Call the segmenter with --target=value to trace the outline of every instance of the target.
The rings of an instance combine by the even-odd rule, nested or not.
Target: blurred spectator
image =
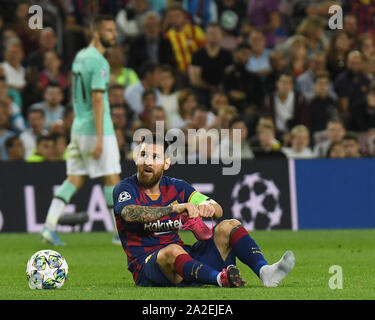
[[[57,40],[55,32],[52,28],[46,27],[40,30],[38,42],[39,44],[38,48],[25,58],[25,63],[27,67],[32,66],[30,67],[35,67],[38,71],[42,71],[45,66],[45,61],[44,56],[46,52],[52,51],[56,51]]]
[[[271,72],[265,76],[263,81],[264,91],[266,93],[272,92],[276,90],[276,83],[280,73],[286,71],[287,65],[287,59],[285,55],[281,50],[275,49],[271,52],[270,56],[270,60]]]
[[[292,0],[293,9],[292,22],[294,25],[298,25],[305,16],[318,16],[326,19],[329,17],[328,13],[329,11],[329,7],[336,4],[339,6],[341,1],[321,0],[311,0],[307,1],[303,0]]]
[[[260,119],[256,130],[257,134],[256,140],[251,145],[254,155],[256,159],[261,158],[259,159],[268,158],[287,158],[281,151],[281,146],[280,142],[276,138],[275,133],[275,128],[272,122],[266,119]]]
[[[186,11],[183,10],[182,6],[178,3],[173,3],[168,8],[166,13],[164,22],[166,31],[165,36],[170,42],[174,53],[174,58],[178,70],[183,73],[186,73],[191,62],[192,56],[198,49],[203,47],[205,43],[205,35],[203,30],[199,26],[195,26],[189,22]]]
[[[176,65],[171,44],[162,34],[161,29],[160,18],[156,13],[151,11],[146,13],[142,21],[142,29],[143,33],[134,39],[130,44],[128,59],[128,66],[132,68],[138,73],[145,61],[149,61],[159,65],[169,64],[173,67]]]
[[[27,118],[30,128],[25,131],[21,133],[20,138],[22,140],[25,150],[25,158],[27,159],[32,153],[36,145],[37,137],[41,135],[48,135],[48,130],[44,129],[45,123],[45,115],[43,110],[39,109],[29,109],[28,113]]]
[[[308,56],[314,52],[319,51],[325,51],[328,46],[328,40],[324,34],[324,31],[326,23],[323,18],[315,15],[311,15],[303,19],[301,23],[296,30],[296,34],[304,36],[307,40],[308,50],[307,52]],[[328,15],[328,10],[327,13]]]
[[[125,41],[140,35],[142,32],[141,26],[142,24],[142,20],[148,10],[148,0],[129,0],[127,6],[118,12],[115,19],[118,32],[118,43],[121,44]]]
[[[243,20],[246,15],[246,5],[245,1],[227,0],[217,0],[218,14],[218,22],[221,26],[224,31],[226,38],[226,34],[227,35],[234,37],[238,36],[240,33],[241,25]]]
[[[326,123],[335,116],[337,116],[337,110],[336,101],[329,94],[329,90],[330,78],[328,73],[323,71],[315,75],[314,84],[314,95],[308,105],[309,111],[309,126],[312,138],[314,135],[314,133],[324,131],[326,127]]]
[[[312,54],[309,58],[309,69],[298,77],[297,77],[296,81],[296,85],[297,89],[304,97],[307,101],[311,101],[311,100],[315,95],[315,80],[318,73],[326,71],[326,57],[324,52],[320,51],[321,52],[316,52]],[[328,93],[331,98],[335,99],[337,98],[336,94],[334,90],[333,83],[329,80],[328,87]]]
[[[206,129],[207,117],[207,108],[201,105],[198,105],[194,110],[190,121],[184,126],[183,130],[186,131],[190,129],[198,130],[199,129]]]
[[[160,106],[155,106],[150,113],[149,125],[148,128],[152,131],[150,132],[156,133],[157,125],[156,127],[156,122],[162,122],[164,125],[164,133],[165,133],[168,127],[168,123],[167,116],[166,112],[164,108]]]
[[[303,125],[296,125],[291,131],[291,147],[282,147],[282,151],[288,158],[297,159],[306,159],[313,158],[314,154],[308,146],[309,146],[310,133],[307,127]]]
[[[47,86],[44,91],[43,97],[43,101],[41,101],[30,106],[30,109],[38,109],[43,110],[44,116],[45,117],[44,128],[48,129],[53,122],[57,120],[62,120],[64,112],[64,106],[61,104],[63,100],[63,93],[61,87],[56,83],[51,82]]]
[[[30,4],[26,1],[22,1],[18,3],[15,14],[16,14],[16,19],[15,30],[19,39],[21,40],[23,47],[24,52],[26,56],[27,56],[38,48],[39,29],[31,29],[28,24],[29,20],[29,10]]]
[[[308,127],[308,107],[306,102],[302,95],[294,90],[293,75],[288,72],[282,72],[276,84],[276,92],[271,93],[266,96],[264,104],[260,111],[262,115],[271,116],[274,120],[277,132],[284,134],[290,131],[296,124],[302,124]]]
[[[327,140],[322,141],[315,144],[314,149],[314,153],[316,157],[323,158],[327,157],[327,153],[330,145],[335,142],[341,141],[345,134],[346,134],[346,130],[343,122],[338,118],[332,118],[327,124],[327,128],[326,132]]]
[[[344,17],[344,25],[343,25],[345,33],[346,33],[349,39],[350,45],[350,49],[354,51],[357,47],[358,43],[358,27],[357,20],[356,16],[352,13],[346,13]],[[338,30],[334,31],[337,32]]]
[[[251,49],[251,54],[248,61],[246,68],[249,71],[257,73],[260,76],[264,76],[270,72],[271,68],[269,58],[271,51],[266,48],[266,40],[263,32],[257,29],[253,29],[250,34],[248,39]]]
[[[30,155],[26,157],[26,162],[37,162],[52,161],[56,161],[56,156],[55,141],[53,137],[46,135],[41,135],[37,137],[35,149],[33,149]]]
[[[179,92],[176,88],[176,79],[174,70],[171,66],[167,65],[163,65],[160,69],[160,87],[161,95],[160,99],[161,101],[161,105],[166,112],[169,127],[174,125],[170,121],[174,114],[178,113],[178,96]]]
[[[183,0],[183,7],[189,14],[192,18],[194,24],[198,25],[205,29],[209,23],[213,22],[217,22],[218,18],[217,6],[215,0]]]
[[[0,77],[1,81],[0,88],[0,97],[9,97],[18,107],[22,108],[23,104],[22,97],[19,91],[13,88],[11,88],[7,85],[5,72],[4,69],[0,63]]]
[[[47,51],[44,56],[44,65],[45,67],[41,73],[40,78],[41,83],[41,87],[44,91],[49,84],[54,83],[60,87],[63,91],[66,88],[67,84],[66,78],[61,71],[62,60],[59,58],[58,54],[54,51]]]
[[[308,66],[308,50],[307,39],[303,36],[298,36],[298,34],[290,44],[290,48],[289,63],[288,62],[289,67],[293,73],[294,76],[297,77],[304,73],[307,70]]]
[[[197,98],[194,93],[191,89],[184,89],[179,92],[178,97],[178,113],[173,114],[173,115],[170,119],[170,127],[177,128],[181,128],[185,127],[185,125],[191,121],[193,112],[198,106],[198,102]]]
[[[369,91],[365,97],[361,101],[358,105],[353,108],[353,112],[352,116],[353,116],[352,126],[353,130],[357,131],[362,132],[366,131],[370,129],[375,129],[375,87],[371,86]]]
[[[327,157],[331,159],[344,158],[346,157],[346,155],[344,147],[342,141],[335,141],[337,142],[332,142],[329,147],[327,153]]]
[[[241,118],[236,118],[231,122],[229,136],[222,139],[219,144],[217,144],[213,152],[212,157],[213,158],[219,159],[223,151],[221,150],[227,150],[224,152],[229,152],[230,158],[233,159],[253,159],[254,155],[252,150],[250,146],[248,133],[247,126],[244,120],[240,119]],[[234,148],[233,135],[233,130],[240,130],[240,148]]]
[[[25,130],[26,128],[26,124],[21,111],[20,109],[9,97],[5,96],[0,97],[0,105],[2,105],[7,111],[8,109],[9,121],[9,129],[17,133],[19,133]],[[0,87],[2,82],[0,77]]]
[[[1,104],[0,105],[0,160],[8,160],[8,155],[5,147],[5,143],[7,139],[14,136],[15,135],[13,131],[8,130],[9,122],[9,111],[6,107]]]
[[[347,62],[347,66],[346,70],[339,74],[335,81],[335,89],[339,98],[339,111],[345,119],[348,129],[352,129],[352,117],[355,107],[360,103],[363,96],[367,94],[370,82],[366,75],[362,72],[363,60],[362,54],[358,51],[353,51],[348,55]]]
[[[375,10],[375,3],[370,0],[362,0],[358,1],[352,0],[343,0],[344,7],[344,11],[353,13],[357,19],[358,33],[356,34],[361,34],[366,32],[374,34],[375,30],[375,25],[373,19],[373,14]]]
[[[116,106],[120,106],[125,108],[127,117],[127,125],[128,129],[130,128],[135,116],[134,113],[126,102],[124,96],[124,92],[125,88],[124,87],[120,85],[115,84],[109,86],[108,95],[109,103],[111,108],[115,107]]]
[[[353,132],[347,132],[342,139],[343,146],[345,151],[346,158],[360,158],[362,157],[360,144],[357,134]]]
[[[108,48],[105,55],[107,59],[110,66],[110,85],[114,84],[123,86],[125,88],[129,86],[138,82],[139,80],[138,76],[133,69],[124,67],[124,62],[125,58],[122,49],[118,46],[113,46]]]
[[[250,18],[253,26],[257,28],[262,30],[266,37],[266,46],[269,48],[273,48],[275,44],[276,40],[276,32],[280,27],[281,22],[281,18],[279,12],[279,0],[251,0],[248,5],[247,14]]]
[[[228,105],[222,107],[219,111],[215,120],[210,126],[209,128],[216,128],[217,130],[224,129],[229,129],[232,121],[239,116],[239,114],[237,110],[234,106]]]
[[[118,105],[113,105],[111,108],[111,116],[114,127],[114,129],[126,130],[127,128],[127,114],[125,106],[120,104],[116,104]]]
[[[263,99],[263,89],[261,79],[255,72],[249,71],[246,68],[247,63],[251,54],[251,48],[246,44],[241,44],[235,49],[234,56],[234,64],[226,68],[224,76],[224,88],[228,95],[231,103],[235,106],[241,114],[250,113],[248,109],[256,109],[261,106]]]
[[[335,80],[338,75],[345,70],[347,56],[350,50],[350,41],[347,33],[341,30],[336,30],[331,38],[329,47],[327,55],[327,70],[330,72],[331,80]]]
[[[363,69],[364,71],[369,69],[369,68],[371,57],[374,54],[375,50],[374,44],[374,40],[372,35],[368,33],[363,33],[359,38],[359,50],[362,54],[363,60]]]
[[[152,90],[147,90],[143,92],[142,97],[142,107],[143,107],[142,111],[139,116],[139,118],[141,122],[140,127],[143,127],[150,128],[151,119],[151,115],[153,111],[157,104],[156,103],[156,95],[154,91]]]
[[[142,95],[145,90],[154,90],[156,97],[156,104],[160,106],[160,92],[158,88],[160,85],[160,67],[154,64],[146,62],[143,66],[139,74],[140,81],[134,84],[127,87],[124,92],[124,96],[127,103],[135,114],[138,115],[143,112]]]
[[[216,116],[217,116],[221,108],[222,108],[229,105],[229,98],[226,93],[227,92],[221,91],[214,93],[211,97],[209,110]]]
[[[55,154],[54,158],[56,161],[61,160],[67,161],[66,160],[67,156],[67,139],[65,135],[63,134],[54,134],[52,135],[51,135],[55,142]]]
[[[2,64],[3,69],[4,69],[7,82],[8,86],[16,89],[20,91],[24,88],[26,84],[25,75],[25,70],[21,63],[24,57],[24,51],[23,53],[22,43],[15,39],[10,39],[6,44],[4,56],[4,61]]]
[[[25,151],[21,140],[18,136],[12,136],[5,141],[5,146],[6,152],[8,156],[8,161],[24,161],[24,155]]]
[[[222,31],[220,25],[216,23],[210,23],[206,29],[206,42],[205,46],[194,53],[192,59],[191,65],[189,67],[188,72],[190,83],[196,92],[199,102],[204,105],[209,105],[210,95],[211,94],[218,91],[223,82],[224,72],[225,68],[233,63],[231,52],[221,48],[220,45],[222,38]]]

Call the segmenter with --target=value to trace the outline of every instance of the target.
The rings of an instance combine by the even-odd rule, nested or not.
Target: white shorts
[[[98,159],[94,159],[92,155],[96,142],[97,138],[96,136],[84,135],[72,135],[70,143],[67,148],[67,175],[75,175],[88,176],[91,178],[103,177],[104,176],[121,173],[120,158],[119,150],[117,140],[115,135],[107,135],[103,136],[103,151],[101,157]]]

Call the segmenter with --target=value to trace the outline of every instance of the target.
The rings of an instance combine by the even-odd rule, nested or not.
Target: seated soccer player
[[[294,254],[288,250],[276,264],[268,265],[259,247],[238,220],[232,219],[224,220],[215,226],[213,234],[209,239],[197,241],[193,246],[185,245],[178,233],[182,218],[210,217],[219,218],[223,215],[222,208],[217,202],[198,192],[189,184],[185,181],[164,175],[164,171],[169,168],[171,160],[168,156],[168,145],[163,141],[158,141],[154,135],[151,139],[144,139],[139,148],[136,161],[137,167],[137,173],[121,181],[115,188],[113,193],[114,201],[114,209],[118,233],[128,260],[128,267],[137,286],[167,286],[209,284],[225,287],[239,287],[245,284],[236,265],[236,258],[248,265],[251,269],[262,281],[265,286],[277,286],[280,282],[294,267]]]

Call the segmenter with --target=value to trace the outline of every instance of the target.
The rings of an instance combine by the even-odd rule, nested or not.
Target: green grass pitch
[[[126,258],[122,248],[111,243],[112,235],[104,232],[61,234],[61,238],[69,244],[64,247],[55,248],[40,242],[38,234],[0,233],[0,300],[32,300],[36,299],[91,300],[99,299],[150,300],[219,300],[283,299],[291,300],[332,299],[375,299],[375,278],[374,274],[375,258],[375,230],[328,230],[326,231],[256,231],[251,234],[257,241],[269,263],[275,263],[287,249],[292,250],[296,257],[296,264],[294,269],[278,288],[264,288],[259,280],[248,267],[239,262],[238,264],[242,274],[247,283],[244,288],[219,288],[212,286],[205,286],[197,288],[144,288],[135,286],[130,273],[126,268]],[[30,290],[26,281],[25,270],[28,258],[35,252],[42,249],[55,249],[65,257],[69,266],[68,279],[63,288],[56,290]],[[328,273],[331,265],[339,265],[342,269],[342,289],[331,290],[329,286],[329,279],[337,274]],[[195,240],[190,232],[182,232],[182,239],[191,245]]]

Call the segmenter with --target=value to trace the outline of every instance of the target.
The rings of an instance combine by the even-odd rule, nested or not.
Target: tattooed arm
[[[183,203],[179,204],[171,205],[164,207],[153,207],[147,206],[129,205],[124,207],[121,212],[121,216],[126,222],[130,222],[147,223],[161,218],[173,212],[183,214],[185,214],[191,218],[195,218],[199,215],[199,211],[195,205],[191,203]]]

